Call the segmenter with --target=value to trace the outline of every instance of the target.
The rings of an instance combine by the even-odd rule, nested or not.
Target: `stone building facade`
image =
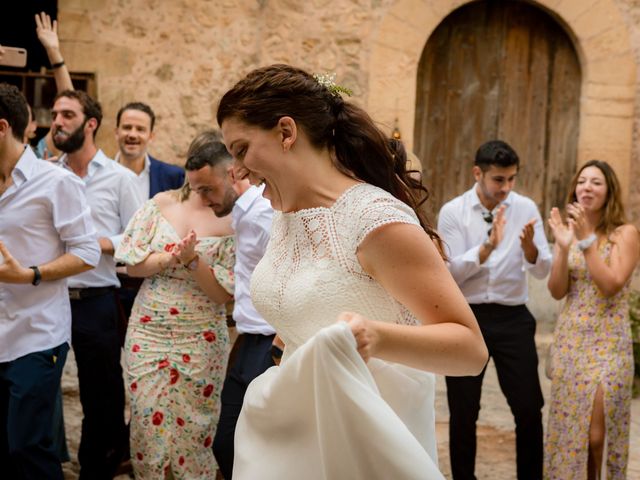
[[[156,136],[151,151],[160,158],[181,165],[190,140],[198,130],[215,126],[215,112],[219,96],[244,74],[256,66],[280,62],[295,64],[313,72],[336,72],[339,83],[354,90],[354,100],[364,106],[389,132],[396,124],[411,148],[416,106],[416,75],[421,54],[433,30],[450,12],[471,2],[467,0],[200,0],[60,0],[58,4],[62,50],[71,71],[95,73],[99,98],[105,109],[105,119],[98,141],[109,154],[116,152],[113,134],[116,110],[129,100],[147,101],[158,113]],[[549,13],[565,30],[574,43],[582,71],[578,163],[597,157],[611,162],[619,173],[632,220],[640,225],[640,182],[636,180],[640,165],[640,74],[640,0],[531,0],[527,2]]]

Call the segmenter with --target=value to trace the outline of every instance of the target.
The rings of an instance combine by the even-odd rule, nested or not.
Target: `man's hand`
[[[113,255],[115,250],[113,244],[109,238],[104,237],[100,237],[98,240],[102,254],[106,254]]]
[[[488,239],[481,246],[479,250],[479,263],[482,264],[486,261],[492,252],[498,247],[504,236],[504,228],[507,220],[504,217],[504,213],[506,209],[506,205],[501,205],[498,209],[492,223],[492,225]]]
[[[533,218],[525,224],[520,235],[521,247],[524,253],[526,260],[531,264],[535,264],[537,259],[538,254],[538,250],[533,240],[534,238],[534,228],[537,220]]]
[[[23,267],[10,253],[2,241],[0,244],[0,256],[2,259],[2,263],[0,263],[0,283],[25,284],[31,283],[35,275],[32,269]]]
[[[493,249],[497,248],[501,242],[504,237],[504,229],[506,222],[505,215],[506,205],[501,205],[498,209],[493,221],[490,236],[489,234],[488,242],[492,245]]]
[[[57,51],[59,52],[60,46],[57,30],[57,22],[55,19],[52,23],[50,16],[44,12],[35,15],[35,19],[37,27],[36,29],[37,37],[47,52],[47,53]]]

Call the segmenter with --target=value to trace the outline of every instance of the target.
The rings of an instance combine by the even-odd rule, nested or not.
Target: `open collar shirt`
[[[133,172],[135,176],[135,183],[139,191],[144,199],[150,198],[150,159],[147,153],[144,157],[144,166],[142,171],[137,175]],[[121,164],[120,159],[120,151],[116,155],[114,160],[119,164]]]
[[[92,266],[98,265],[100,251],[83,184],[78,177],[46,161],[38,160],[30,148],[26,148],[12,172],[13,183],[0,197],[0,238],[14,258],[23,266],[40,265],[50,262],[66,253],[71,253]],[[66,279],[43,281],[38,285],[0,283],[0,363],[14,360],[28,354],[51,348],[70,341],[71,331],[71,313]]]
[[[235,281],[234,306],[233,315],[238,333],[246,333],[268,335],[276,333],[271,325],[266,322],[256,310],[251,300],[250,289],[250,282],[254,269],[264,255],[270,236],[273,211],[269,201],[262,196],[263,188],[252,186],[237,199],[232,211],[232,226],[235,231],[236,251],[236,262],[234,267]]]
[[[449,269],[468,302],[472,304],[494,303],[506,305],[522,305],[528,300],[527,270],[536,278],[542,279],[548,274],[551,266],[551,255],[540,214],[536,205],[531,199],[512,191],[502,204],[506,205],[504,238],[483,264],[479,263],[479,251],[481,246],[488,238],[488,231],[491,225],[484,221],[482,213],[486,210],[481,203],[474,187],[444,205],[439,214],[438,229],[445,243],[449,260]],[[534,242],[538,250],[538,255],[535,264],[528,263],[524,255],[519,238],[525,224],[534,217],[536,221],[534,228]],[[496,214],[499,205],[491,212]]]
[[[108,238],[116,250],[121,240],[123,232],[132,216],[142,204],[144,200],[135,183],[135,174],[108,157],[99,149],[88,165],[88,172],[86,176],[80,179],[85,183],[86,195],[96,229],[98,238],[104,237]],[[98,267],[94,269],[69,278],[69,287],[77,288],[121,286],[116,274],[116,264],[113,255],[102,254]],[[71,171],[67,163],[67,156],[63,155],[60,160],[62,167]]]

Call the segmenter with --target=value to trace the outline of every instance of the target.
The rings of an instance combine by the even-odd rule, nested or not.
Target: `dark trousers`
[[[537,370],[538,360],[534,339],[536,326],[534,318],[525,306],[507,306],[495,304],[470,305],[479,324],[490,355],[494,360],[501,389],[507,400],[515,420],[516,432],[517,475],[519,480],[532,479],[538,480],[542,478],[543,448],[542,407],[544,403]],[[480,407],[481,388],[485,370],[477,377],[446,377],[447,395],[450,414],[449,434],[451,467],[454,480],[467,480],[476,478],[474,474],[476,449],[476,423]]]
[[[121,348],[118,333],[119,314],[114,291],[110,291],[103,295],[71,301],[72,313],[72,343],[77,364],[80,396],[83,412],[81,439],[78,454],[81,480],[94,480],[107,479],[111,480],[127,448],[124,414],[124,386],[120,361]]]
[[[241,334],[235,342],[231,355],[233,363],[230,367],[227,374],[221,395],[221,410],[216,433],[212,447],[219,468],[225,480],[231,480],[233,467],[235,430],[247,388],[252,380],[274,365],[271,355],[271,346],[275,335]]]
[[[63,480],[61,464],[54,447],[52,436],[55,404],[63,368],[69,347],[67,342],[57,347],[29,354],[9,362],[0,363],[0,465],[3,472],[0,477],[15,480]]]

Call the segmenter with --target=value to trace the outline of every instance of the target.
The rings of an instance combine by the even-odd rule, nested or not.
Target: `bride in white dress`
[[[427,191],[407,173],[403,159],[391,149],[383,134],[362,109],[342,99],[340,86],[287,65],[272,65],[252,72],[222,97],[217,116],[227,148],[234,158],[235,176],[262,185],[275,211],[271,242],[252,279],[252,302],[286,344],[282,364],[267,371],[249,386],[236,430],[234,479],[441,479],[436,458],[433,373],[448,375],[478,375],[487,361],[487,352],[476,320],[444,264],[439,238],[418,209]]]

